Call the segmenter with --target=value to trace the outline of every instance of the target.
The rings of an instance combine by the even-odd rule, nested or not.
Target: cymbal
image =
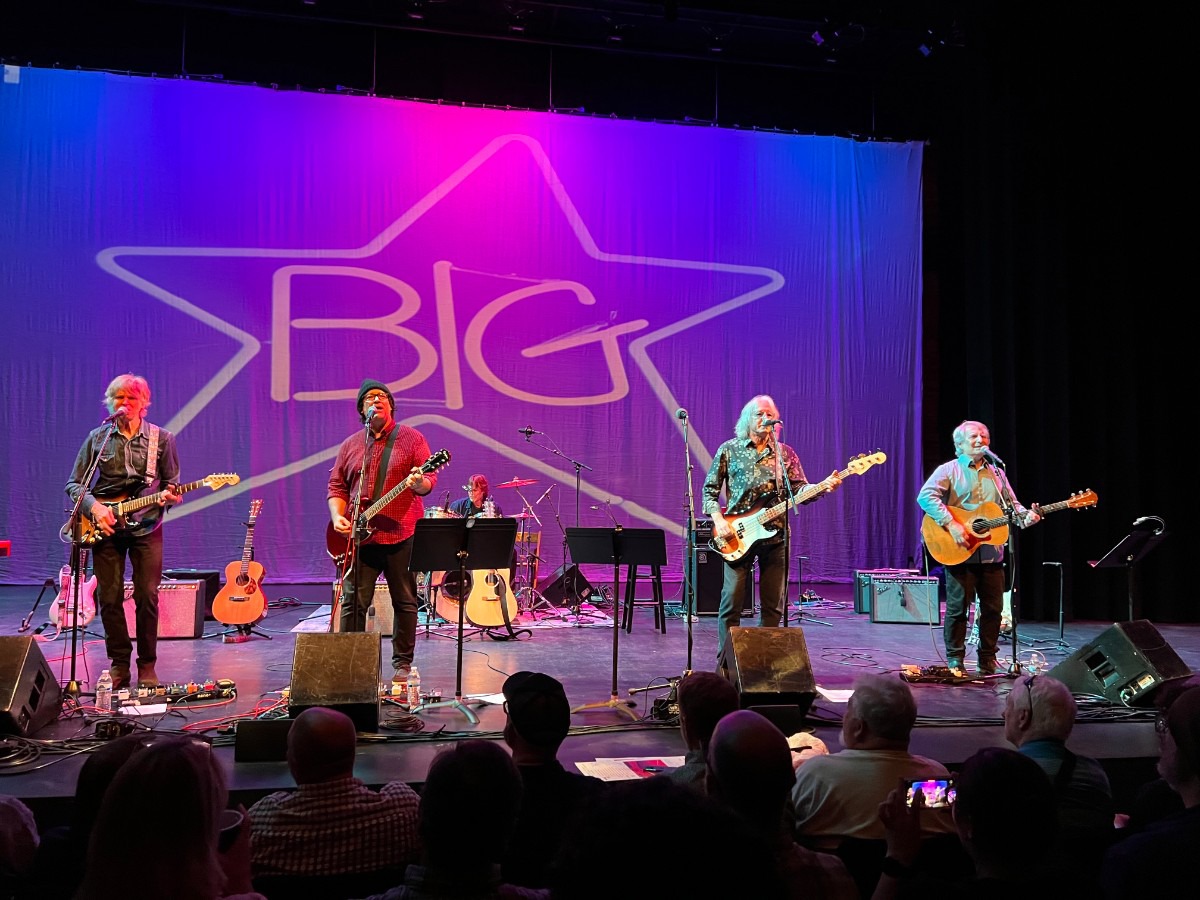
[[[535,518],[533,514],[525,511],[510,516],[506,516],[509,518],[520,519],[531,519]]]
[[[496,485],[497,488],[506,488],[523,487],[537,483],[535,479],[522,479],[514,478],[513,480]]]

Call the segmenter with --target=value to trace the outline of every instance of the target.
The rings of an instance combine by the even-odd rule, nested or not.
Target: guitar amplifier
[[[874,576],[871,583],[870,617],[872,622],[911,624],[934,626],[941,624],[941,610],[937,578],[914,576]]]
[[[374,626],[370,631],[383,635],[392,636],[394,628],[394,612],[390,594],[386,581],[381,579],[376,582],[373,597],[373,602],[375,609]],[[340,618],[332,623],[331,631],[335,633],[340,632]],[[336,580],[331,587],[334,591],[337,586]],[[420,591],[420,583],[417,587]]]
[[[158,637],[162,639],[179,638],[202,638],[206,606],[205,593],[205,581],[198,579],[185,579],[159,582],[159,605]],[[135,637],[136,631],[132,581],[126,581],[124,591],[124,607],[127,626],[131,637]]]
[[[891,578],[900,577],[918,576],[920,573],[918,569],[881,568],[868,570],[854,570],[854,584],[855,590],[854,613],[870,613],[873,580],[877,577]]]

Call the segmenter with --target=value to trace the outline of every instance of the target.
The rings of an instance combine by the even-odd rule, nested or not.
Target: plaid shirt
[[[343,440],[328,481],[328,498],[339,498],[347,503],[347,517],[350,513],[351,498],[362,489],[360,512],[369,506],[374,495],[379,463],[391,432],[386,432],[378,438],[364,436],[364,431],[359,431]],[[414,535],[417,521],[424,516],[422,499],[410,489],[404,491],[384,507],[369,523],[372,529],[371,542],[377,544],[396,544]],[[379,497],[407,478],[413,467],[424,465],[431,455],[427,441],[421,433],[409,426],[396,423],[392,427],[398,430]],[[369,453],[365,474],[365,487],[358,484],[363,467],[364,451]],[[437,472],[426,474],[432,490],[437,482]]]
[[[272,792],[255,803],[247,810],[251,828],[252,869],[254,876],[299,875],[330,875],[365,872],[388,868],[402,869],[420,858],[420,843],[417,827],[419,795],[404,782],[389,782],[376,793],[356,777],[348,776],[328,782],[302,785],[293,791]]]

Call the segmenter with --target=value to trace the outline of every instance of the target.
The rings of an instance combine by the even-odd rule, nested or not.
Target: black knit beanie
[[[357,399],[357,407],[361,417],[363,409],[363,401],[365,396],[372,391],[377,390],[381,391],[387,395],[391,411],[394,415],[395,407],[395,402],[391,390],[384,384],[380,381],[368,378],[363,381],[358,392]]]

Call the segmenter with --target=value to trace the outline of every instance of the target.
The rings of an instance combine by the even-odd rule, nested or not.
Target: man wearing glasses
[[[348,569],[342,588],[340,631],[364,632],[368,607],[372,604],[375,584],[381,573],[387,582],[394,613],[392,663],[394,684],[406,684],[413,660],[418,613],[416,577],[408,569],[416,523],[423,515],[422,496],[428,495],[437,483],[436,471],[421,471],[431,455],[426,438],[418,430],[394,421],[394,398],[389,388],[379,380],[364,379],[357,396],[357,411],[366,431],[358,431],[343,440],[328,480],[327,500],[333,531],[347,539],[348,552],[353,553],[354,564]],[[354,541],[353,516],[411,476],[414,482],[371,518],[369,537]]]

